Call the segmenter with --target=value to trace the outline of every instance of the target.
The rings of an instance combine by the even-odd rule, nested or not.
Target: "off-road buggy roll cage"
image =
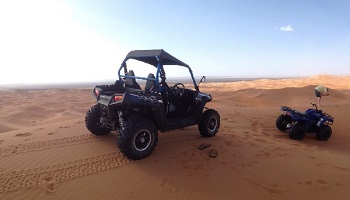
[[[155,81],[156,86],[160,85],[159,78],[160,76],[162,84],[163,83],[165,83],[166,77],[165,71],[164,70],[163,65],[175,65],[182,66],[188,69],[190,73],[192,81],[197,92],[198,90],[199,92],[199,88],[197,84],[193,75],[192,69],[185,63],[174,57],[162,49],[156,49],[154,50],[135,50],[128,53],[126,57],[123,61],[118,71],[118,76],[120,81],[124,80],[127,78],[133,78],[137,79]],[[126,63],[129,59],[134,59],[152,65],[157,68],[155,78],[150,78],[135,76],[131,76],[127,75],[128,71]],[[160,88],[160,92],[163,89],[165,88]],[[124,74],[121,74],[122,69]]]
[[[114,131],[118,132],[117,144],[121,152],[127,157],[134,160],[142,159],[150,155],[153,151],[158,141],[158,131],[164,132],[187,127],[197,125],[200,135],[204,137],[214,137],[220,128],[220,115],[216,110],[207,108],[206,104],[212,100],[211,95],[200,91],[189,65],[177,59],[161,49],[155,50],[135,50],[130,52],[123,61],[118,71],[118,77],[115,83],[111,85],[97,85],[92,92],[98,102],[90,108],[85,117],[85,123],[88,130],[95,135],[104,135]],[[164,68],[165,65],[175,65],[188,70],[195,89],[191,87],[186,88],[184,84],[179,82],[169,87],[166,81],[166,76]],[[142,72],[148,73],[147,77],[141,76],[135,76],[133,69],[137,70],[141,68]],[[145,80],[145,84],[142,89],[135,79]],[[205,80],[204,75],[198,84]],[[130,62],[126,61],[134,60]]]

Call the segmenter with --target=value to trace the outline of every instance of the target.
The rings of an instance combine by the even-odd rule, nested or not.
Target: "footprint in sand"
[[[301,185],[313,186],[315,187],[319,190],[323,191],[327,191],[331,189],[331,185],[327,181],[320,179],[318,179],[314,181],[309,181],[299,182],[296,184]],[[340,183],[335,184],[338,186],[339,184]]]
[[[259,145],[254,142],[248,142],[248,144],[252,147],[259,147]]]
[[[47,182],[43,185],[43,187],[47,192],[52,193],[56,191],[56,187],[55,180],[51,177],[47,177],[43,179]]]
[[[85,122],[81,121],[78,121],[73,124],[83,124]]]
[[[58,128],[70,128],[70,126],[61,126]]]
[[[279,189],[279,185],[275,183],[270,184],[262,183],[259,182],[254,180],[244,179],[249,182],[256,187],[257,187],[263,190],[268,193],[273,194],[280,194],[290,192],[288,191]]]
[[[34,133],[27,132],[25,133],[21,133],[14,135],[17,137],[27,137],[33,134]]]
[[[262,123],[258,121],[252,121],[251,124],[251,126],[254,131],[255,132],[259,133],[263,133],[262,127],[263,127]]]
[[[176,192],[176,188],[175,188],[170,180],[166,179],[164,179],[161,184],[160,184],[162,188],[163,188],[167,191],[172,192]]]
[[[303,182],[299,182],[296,184],[301,185],[308,185],[308,186],[312,185],[312,181],[307,181]]]
[[[238,116],[242,117],[244,115],[242,113],[238,112],[237,113],[236,111],[235,116]]]
[[[58,132],[56,131],[48,133],[48,135],[52,135]]]

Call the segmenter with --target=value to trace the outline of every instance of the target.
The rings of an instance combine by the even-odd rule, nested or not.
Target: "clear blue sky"
[[[42,0],[20,1],[0,1],[0,84],[9,83],[35,83],[110,80],[116,78],[118,68],[128,51],[136,49],[163,49],[191,66],[196,76],[273,77],[307,76],[321,74],[350,75],[350,1],[346,0],[265,0],[218,1],[204,0],[180,0],[176,1],[162,0],[149,1],[143,0],[102,0],[98,1],[76,0]]]

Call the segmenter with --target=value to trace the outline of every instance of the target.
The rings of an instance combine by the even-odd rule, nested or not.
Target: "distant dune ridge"
[[[85,113],[96,102],[89,87],[77,89],[73,87],[61,89],[0,89],[0,199],[150,199],[319,199],[347,199],[350,195],[350,136],[348,127],[350,111],[350,76],[340,76],[320,75],[306,78],[272,79],[264,79],[228,82],[207,82],[200,85],[201,90],[210,93],[215,99],[207,105],[219,111],[221,118],[221,128],[214,138],[202,138],[196,126],[166,133],[159,133],[159,141],[153,154],[147,158],[139,161],[131,161],[123,157],[116,145],[117,133],[99,137],[93,136],[85,127],[84,121]],[[322,142],[317,140],[314,134],[308,134],[303,141],[290,140],[286,133],[278,131],[275,125],[276,119],[281,112],[279,106],[286,105],[302,111],[310,107],[316,100],[314,88],[321,84],[332,89],[329,97],[322,97],[322,110],[334,116],[336,121],[332,126],[333,134],[329,141]],[[207,155],[211,149],[216,149],[218,153],[217,158],[212,158]],[[201,143],[211,143],[210,147],[203,150],[196,149]]]

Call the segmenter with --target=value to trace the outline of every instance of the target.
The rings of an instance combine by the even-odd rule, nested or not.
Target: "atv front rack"
[[[322,113],[323,117],[321,117],[325,119],[325,122],[324,120],[323,124],[328,125],[332,125],[334,121],[334,117],[324,112]]]

